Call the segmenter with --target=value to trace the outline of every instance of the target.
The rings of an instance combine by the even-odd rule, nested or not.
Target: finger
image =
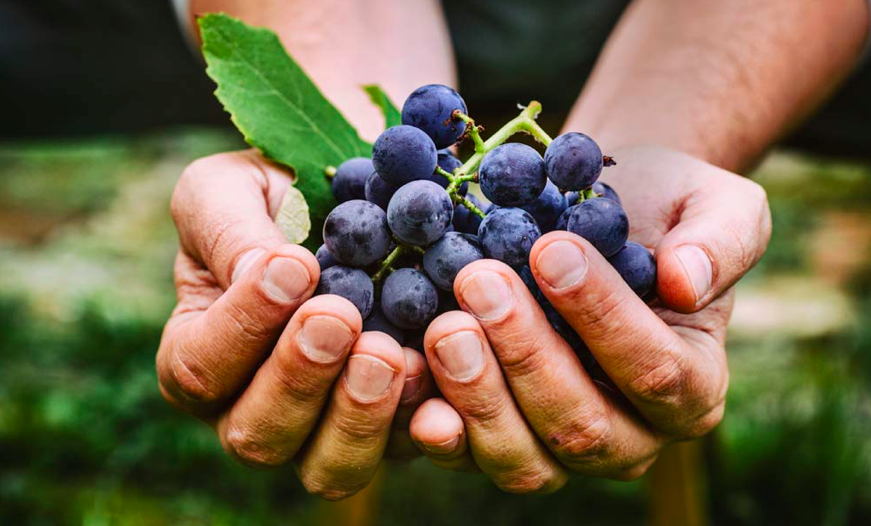
[[[325,404],[332,386],[343,368],[347,354],[361,331],[362,321],[358,310],[348,301],[337,296],[316,296],[301,306],[288,324],[270,356],[258,370],[250,384],[227,412],[220,418],[217,428],[224,449],[233,457],[248,465],[266,467],[282,465],[296,454],[313,428]]]
[[[284,193],[289,185],[290,178],[252,152],[236,152],[216,155],[195,161],[183,173],[173,194],[171,207],[183,250],[210,270],[221,287],[225,289],[244,272],[245,268],[266,251],[287,242],[270,217],[270,210],[276,208],[276,196]]]
[[[472,453],[477,465],[503,490],[518,493],[555,491],[564,485],[567,479],[567,473],[538,440],[515,403],[502,375],[499,365],[478,323],[466,313],[455,311],[441,315],[431,323],[425,336],[426,355],[434,378],[445,398],[463,419]]]
[[[416,411],[410,423],[410,434],[412,439],[420,449],[436,466],[453,471],[470,472],[476,472],[480,471],[470,452],[462,418],[443,398],[433,398],[423,403]]]
[[[406,373],[404,352],[392,338],[380,332],[365,332],[359,337],[350,354],[343,375],[334,387],[329,405],[308,446],[301,453],[299,469],[300,479],[308,491],[330,500],[340,499],[352,495],[367,485],[374,475],[380,462],[388,441],[392,422],[404,385]]]
[[[765,250],[771,234],[771,218],[765,192],[758,184],[724,171],[723,176],[733,184],[704,187],[690,197],[681,213],[677,225],[669,231],[657,246],[655,254],[657,262],[657,289],[660,299],[673,310],[685,313],[695,312],[703,308],[731,287],[758,262]]]
[[[662,439],[650,431],[645,424],[616,405],[594,384],[571,347],[551,327],[542,311],[518,275],[508,265],[492,260],[481,260],[466,266],[455,279],[456,295],[462,307],[476,317],[498,359],[512,392],[526,419],[543,442],[565,466],[586,474],[616,478],[626,478],[638,474],[636,468],[654,457],[662,445]]]
[[[403,351],[406,359],[406,377],[396,414],[393,423],[386,456],[395,460],[408,460],[419,456],[420,452],[409,435],[409,424],[417,408],[425,401],[433,396],[435,389],[435,385],[423,354],[413,349],[405,347]]]
[[[705,433],[718,423],[722,415],[728,378],[721,334],[683,327],[680,336],[661,319],[625,284],[617,273],[595,248],[578,236],[565,232],[554,232],[541,237],[532,249],[530,257],[533,273],[543,293],[582,338],[606,373],[647,419],[663,431],[680,436],[694,436]]]
[[[192,305],[185,300],[186,288],[182,283],[179,287],[179,307],[166,325],[157,357],[158,380],[165,397],[180,408],[198,415],[210,415],[245,385],[274,344],[291,315],[313,292],[319,278],[319,265],[311,253],[297,245],[283,245],[264,255],[225,293],[210,305]]]

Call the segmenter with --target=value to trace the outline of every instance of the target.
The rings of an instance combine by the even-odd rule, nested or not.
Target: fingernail
[[[498,318],[506,313],[513,306],[513,295],[506,280],[498,274],[490,271],[480,271],[473,274],[463,282],[460,293],[464,302],[476,317],[487,320]]]
[[[352,394],[364,401],[376,400],[389,389],[395,376],[395,371],[387,363],[380,359],[371,356],[358,354],[349,358],[346,377],[348,387]]]
[[[265,250],[259,248],[255,248],[248,251],[239,258],[237,262],[231,277],[231,284],[236,282],[240,277],[244,275],[247,271],[265,252]]]
[[[440,454],[446,454],[454,451],[459,443],[460,436],[458,435],[444,442],[436,444],[423,444],[426,449],[433,453]]]
[[[696,303],[704,297],[712,286],[712,265],[711,261],[707,255],[702,249],[695,245],[683,245],[676,248],[674,252],[678,260],[682,265],[687,278],[690,282],[694,292]]]
[[[435,346],[435,352],[439,360],[451,377],[458,381],[466,381],[472,379],[483,369],[484,359],[482,346],[478,335],[471,331],[462,331],[441,339]]]
[[[304,354],[314,361],[321,363],[328,363],[336,360],[347,352],[352,342],[353,332],[345,323],[331,316],[310,316],[304,322],[302,327],[297,336],[300,347]]]
[[[536,269],[543,280],[553,289],[563,289],[579,283],[585,276],[588,266],[587,258],[578,246],[569,241],[557,241],[542,249],[536,261]]]
[[[263,286],[270,295],[278,301],[289,302],[300,298],[309,288],[311,278],[305,266],[294,258],[277,256],[273,258],[268,264],[263,276]]]
[[[417,395],[421,385],[421,375],[417,375],[406,379],[400,398],[400,402],[406,402],[410,400]]]

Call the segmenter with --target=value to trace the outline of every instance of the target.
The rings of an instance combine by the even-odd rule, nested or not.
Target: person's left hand
[[[722,418],[728,381],[724,339],[733,303],[732,285],[759,260],[769,240],[771,224],[765,192],[753,182],[680,153],[659,148],[644,147],[614,152],[618,166],[606,169],[604,180],[620,193],[632,227],[631,238],[656,251],[659,300],[650,307],[637,297],[600,253],[582,238],[567,232],[552,232],[539,239],[530,254],[530,267],[544,295],[581,336],[613,385],[593,380],[570,347],[553,329],[518,275],[503,263],[485,259],[467,266],[456,278],[454,291],[464,312],[447,312],[432,323],[424,337],[427,360],[444,398],[431,399],[419,407],[411,422],[411,436],[435,464],[452,470],[482,470],[502,489],[514,492],[553,491],[564,484],[570,471],[622,480],[641,476],[668,442],[707,434]]]

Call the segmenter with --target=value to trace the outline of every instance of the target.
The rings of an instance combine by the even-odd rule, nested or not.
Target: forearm
[[[449,37],[439,2],[432,0],[410,0],[399,2],[388,0],[372,0],[365,2],[346,0],[297,1],[289,0],[190,0],[189,10],[192,16],[208,12],[225,12],[254,25],[268,27],[276,31],[284,45],[325,94],[358,129],[365,138],[374,139],[383,128],[383,121],[378,110],[369,101],[360,86],[374,83],[379,84],[397,104],[401,104],[407,94],[420,85],[435,82],[455,85],[455,74]]]
[[[567,129],[580,130],[596,138],[607,149],[640,144],[654,144],[683,151],[734,172],[748,167],[766,148],[821,103],[844,78],[859,58],[867,38],[869,14],[866,0],[842,0],[837,7],[818,0],[737,0],[726,2],[715,0],[637,0],[629,7],[609,40],[587,84],[566,122]]]

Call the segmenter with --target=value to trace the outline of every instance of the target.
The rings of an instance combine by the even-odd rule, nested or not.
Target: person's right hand
[[[303,247],[288,244],[272,220],[291,181],[288,175],[252,151],[216,155],[192,163],[182,175],[172,198],[172,213],[178,229],[181,247],[174,265],[178,304],[166,325],[156,360],[161,393],[171,404],[209,423],[216,430],[224,450],[244,464],[262,467],[278,466],[292,461],[306,490],[328,499],[344,498],[363,488],[372,478],[388,444],[407,442],[407,421],[433,385],[422,354],[403,348],[383,333],[363,333],[360,313],[349,301],[331,294],[310,299],[319,280],[319,264],[313,255]]]

